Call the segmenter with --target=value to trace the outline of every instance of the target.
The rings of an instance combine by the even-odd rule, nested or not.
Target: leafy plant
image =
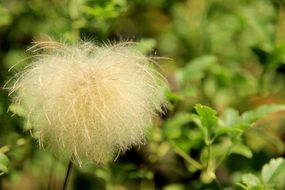
[[[264,105],[253,110],[247,111],[239,115],[238,111],[231,108],[227,109],[219,118],[217,115],[217,111],[205,105],[197,104],[195,107],[195,113],[181,113],[170,119],[164,124],[164,133],[165,137],[176,153],[185,159],[195,169],[190,171],[201,170],[201,180],[206,183],[210,183],[212,180],[216,180],[216,169],[221,165],[224,160],[232,154],[238,154],[249,159],[252,158],[253,154],[250,148],[245,144],[244,144],[242,136],[244,132],[258,120],[267,115],[274,112],[285,110],[285,105]],[[195,145],[200,144],[198,161],[191,157],[191,151],[195,150]],[[194,140],[191,132],[193,132],[196,126],[199,130],[199,138]],[[253,179],[251,174],[246,180]],[[198,144],[197,141],[201,141]],[[266,171],[262,173],[267,173]]]
[[[237,184],[241,187],[246,190],[256,189],[257,190],[261,190],[280,189],[284,189],[285,185],[284,181],[285,175],[285,162],[284,158],[278,157],[280,158],[275,158],[270,160],[269,163],[265,164],[262,168],[260,177],[250,173],[242,175],[242,182]]]

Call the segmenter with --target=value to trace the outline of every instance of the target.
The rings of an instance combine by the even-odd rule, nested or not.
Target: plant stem
[[[67,186],[69,177],[71,173],[72,167],[73,163],[72,165],[72,160],[70,159],[67,170],[64,182],[62,190],[65,190]]]
[[[207,158],[206,169],[208,172],[209,166],[209,165],[211,158],[211,145],[209,144],[205,145],[207,146],[207,155],[208,153]]]
[[[200,170],[202,169],[202,165],[194,159],[189,155],[186,153],[181,149],[177,146],[173,144],[171,144],[173,148],[174,151],[188,162],[197,169]]]

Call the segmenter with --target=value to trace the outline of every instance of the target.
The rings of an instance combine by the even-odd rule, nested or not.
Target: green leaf
[[[236,124],[240,122],[240,118],[239,113],[237,110],[230,108],[226,109],[223,113],[222,118],[221,116],[222,126],[228,127],[232,127],[236,125]]]
[[[197,122],[198,118],[196,115],[183,112],[176,114],[174,117],[166,121],[164,125],[164,132],[167,138],[171,139],[178,138],[181,134],[181,127],[186,124],[192,121]]]
[[[11,104],[8,109],[8,111],[13,112],[11,113],[17,114],[17,115],[22,117],[26,116],[26,113],[24,109],[18,105],[14,104]]]
[[[204,72],[209,68],[215,63],[217,62],[217,58],[215,56],[211,55],[205,55],[201,57],[199,57],[197,58],[188,63],[187,66],[177,72],[178,80],[182,83],[194,79],[198,79],[204,76]]]
[[[244,190],[248,190],[249,188],[245,185],[242,183],[238,183],[240,182],[236,183],[236,185],[237,185]]]
[[[0,152],[0,175],[2,175],[6,173],[8,173],[8,168],[9,160],[7,156],[3,153]]]
[[[215,137],[217,137],[224,134],[233,135],[237,134],[239,135],[243,133],[245,127],[243,122],[241,122],[241,119],[237,110],[231,108],[227,108],[223,113],[220,120],[219,121],[219,128],[216,129],[215,133]]]
[[[165,93],[166,98],[170,101],[178,101],[183,100],[184,96],[179,92],[175,92],[167,91]]]
[[[224,134],[240,134],[244,131],[242,129],[234,127],[222,127],[218,128],[215,132],[215,137],[217,137]]]
[[[238,144],[234,144],[231,148],[230,152],[233,153],[241,155],[247,158],[252,158],[253,155],[251,150],[250,149],[250,148],[243,144],[239,143]]]
[[[12,16],[10,14],[9,10],[5,8],[5,7],[0,4],[0,16],[1,14],[0,21],[0,27],[6,26],[10,24],[12,20]]]
[[[171,184],[166,186],[162,189],[165,190],[184,190],[185,189],[183,184]]]
[[[185,124],[189,122],[190,120],[190,114],[182,112],[182,113],[177,114],[172,118],[166,121],[164,125],[164,132],[167,138],[173,139],[174,138],[178,138],[181,134],[181,129],[180,127]]]
[[[151,38],[147,38],[143,39],[136,44],[136,48],[143,53],[147,53],[151,51],[157,44],[156,40]]]
[[[250,173],[243,175],[242,178],[242,182],[248,186],[251,187],[260,185],[261,183],[259,179],[259,178],[254,175]]]
[[[269,55],[268,60],[268,62],[266,66],[266,70],[270,72],[271,71],[276,70],[280,65],[284,63],[285,57],[285,45],[280,45],[277,47],[275,47],[275,49],[273,53]]]
[[[264,105],[254,110],[248,111],[243,113],[242,116],[242,121],[248,124],[251,124],[265,116],[271,113],[279,111],[285,110],[285,105],[281,105],[273,104],[271,105]]]
[[[284,158],[277,158],[275,159],[271,159],[269,163],[264,165],[261,173],[263,182],[267,184],[274,183],[283,172],[284,175],[285,169],[285,162]]]
[[[216,115],[217,113],[214,109],[210,108],[210,107],[199,104],[196,104],[195,107],[196,112],[197,112],[202,123],[202,126],[208,128],[208,129],[211,128],[215,127],[217,124],[218,119]]]

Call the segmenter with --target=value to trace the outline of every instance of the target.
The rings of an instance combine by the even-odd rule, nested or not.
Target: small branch
[[[72,160],[70,159],[67,170],[64,182],[62,190],[65,190],[68,184],[68,180],[71,173],[72,167],[73,163],[72,165]]]

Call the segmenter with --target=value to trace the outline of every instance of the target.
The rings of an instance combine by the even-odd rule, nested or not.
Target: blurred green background
[[[46,40],[50,38],[67,42],[75,42],[81,39],[95,42],[129,40],[138,42],[138,48],[147,55],[162,57],[159,61],[159,69],[168,80],[171,88],[166,94],[170,104],[168,112],[157,121],[157,125],[149,132],[147,145],[130,149],[116,161],[108,166],[96,166],[91,164],[82,168],[73,168],[68,189],[104,189],[108,190],[143,189],[183,190],[194,189],[285,189],[284,181],[285,160],[272,160],[267,167],[262,167],[273,158],[285,156],[285,119],[284,114],[285,90],[285,0],[150,0],[0,0],[0,83],[3,87],[5,82],[28,63],[29,52],[25,52],[34,40]],[[67,163],[58,160],[45,151],[38,149],[37,140],[32,137],[29,131],[23,131],[23,119],[17,115],[13,116],[13,108],[10,104],[7,91],[0,89],[0,189],[26,190],[31,189],[61,189],[65,174]],[[210,118],[213,126],[207,126],[204,121]],[[265,174],[271,175],[271,179],[266,178]],[[14,69],[7,72],[14,65]],[[275,106],[263,106],[273,104]],[[209,106],[202,106],[197,103]]]

